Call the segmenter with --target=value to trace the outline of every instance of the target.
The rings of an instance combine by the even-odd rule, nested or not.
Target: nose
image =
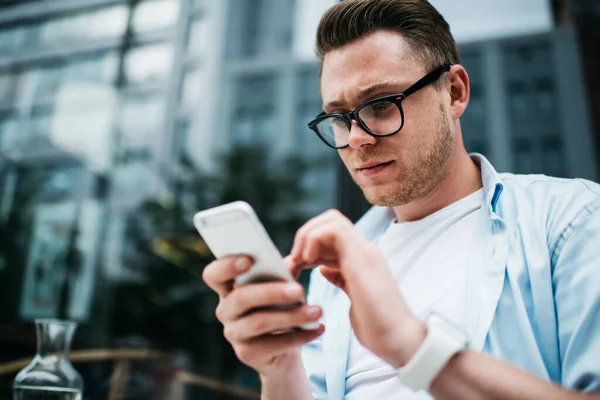
[[[377,139],[363,130],[359,124],[355,120],[351,120],[351,128],[349,133],[348,142],[349,147],[356,149],[366,146],[373,145],[377,143]]]

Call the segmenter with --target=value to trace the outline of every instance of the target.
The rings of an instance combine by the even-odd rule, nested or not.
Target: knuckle
[[[239,360],[245,362],[251,360],[253,352],[251,347],[247,345],[239,345],[235,347],[235,353]]]
[[[215,315],[218,321],[223,322],[225,316],[222,302],[219,302],[219,303],[216,308],[215,313]]]
[[[268,323],[265,317],[261,314],[257,314],[252,317],[248,322],[249,327],[249,331],[253,333],[261,333],[265,331],[268,325]]]
[[[214,266],[213,267],[214,262],[212,262],[206,266],[202,272],[202,278],[204,282],[208,284],[211,283],[211,277]]]
[[[271,285],[262,292],[262,294],[265,298],[264,302],[266,303],[268,302],[270,303],[274,301],[278,303],[280,302],[284,302],[289,299],[286,293],[286,289],[292,284],[285,282],[287,283],[276,283]]]
[[[224,324],[223,327],[223,335],[226,340],[230,342],[231,342],[231,329],[230,325],[226,324]]]
[[[303,236],[306,229],[305,225],[303,225],[296,231],[295,235],[295,239],[297,240]]]
[[[307,313],[307,306],[302,306],[304,307],[298,307],[295,311],[293,315],[291,317],[293,320],[293,322],[307,322],[311,321],[311,319]]]
[[[341,216],[342,215],[340,211],[336,209],[330,209],[326,211],[326,215],[329,217],[336,217],[336,218]]]
[[[306,236],[308,241],[313,241],[319,237],[321,233],[317,230],[313,230],[309,232],[308,232]]]
[[[236,341],[236,336],[234,327],[230,324],[224,324],[223,327],[223,335],[228,342],[233,343]]]
[[[237,311],[243,306],[244,302],[244,300],[243,291],[242,291],[238,289],[236,290],[235,290],[229,295],[227,300],[229,304],[228,304],[231,309]]]

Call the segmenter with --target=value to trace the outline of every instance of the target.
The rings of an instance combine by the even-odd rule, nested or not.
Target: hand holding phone
[[[251,206],[245,202],[238,201],[197,213],[194,217],[194,225],[214,255],[219,259],[227,256],[240,255],[247,255],[252,258],[253,264],[249,271],[236,277],[235,281],[238,286],[242,286],[255,283],[284,281],[295,282],[294,278],[284,264],[283,258],[270,238]],[[300,325],[301,329],[311,330],[319,327],[319,322],[314,322]],[[293,308],[306,303],[302,302],[293,304],[279,305],[275,308]]]

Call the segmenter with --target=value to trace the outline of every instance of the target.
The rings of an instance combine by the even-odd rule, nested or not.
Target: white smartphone
[[[255,283],[274,281],[294,281],[295,279],[284,265],[282,256],[266,231],[253,209],[248,203],[241,201],[231,203],[198,212],[193,219],[194,225],[214,255],[218,258],[230,255],[250,255],[254,261],[252,268],[247,272],[237,277],[235,281],[237,285],[243,285]],[[300,328],[309,330],[318,328],[319,322],[304,325]]]

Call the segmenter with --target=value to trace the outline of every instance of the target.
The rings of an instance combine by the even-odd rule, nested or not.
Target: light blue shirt
[[[481,213],[468,260],[467,297],[467,333],[471,349],[486,353],[508,362],[541,378],[578,391],[600,392],[600,185],[586,180],[553,178],[541,175],[499,174],[483,156],[473,153],[472,158],[480,165],[485,199],[485,210]],[[302,348],[302,356],[315,399],[343,399],[345,394],[345,380],[351,333],[349,317],[350,301],[344,292],[332,285],[315,269],[312,273],[308,296],[309,304],[319,305],[324,308],[323,322],[327,328],[324,335]],[[356,227],[368,240],[376,240],[394,219],[393,210],[382,207],[373,207],[357,222]]]

